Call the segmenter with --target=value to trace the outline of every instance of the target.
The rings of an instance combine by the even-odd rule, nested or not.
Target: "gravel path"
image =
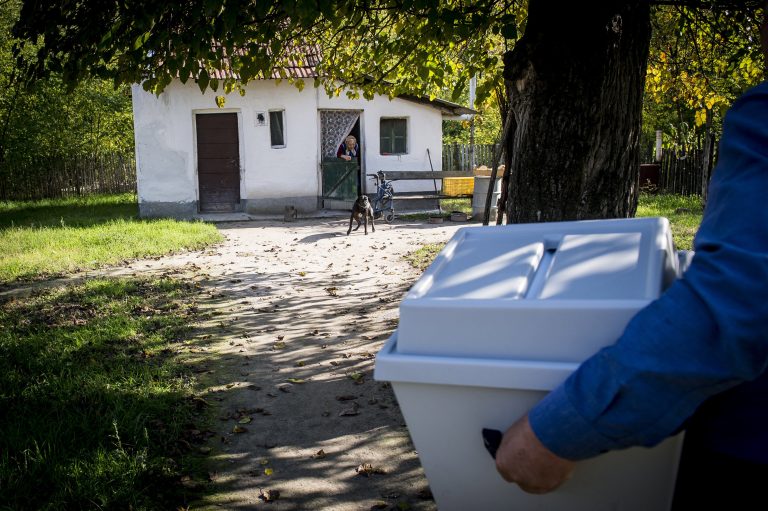
[[[361,229],[346,237],[347,221],[326,219],[295,222],[250,222],[219,224],[226,241],[215,249],[134,263],[114,273],[169,271],[200,281],[204,291],[203,307],[214,314],[202,325],[190,352],[208,386],[198,394],[220,408],[213,435],[204,448],[214,462],[215,495],[192,509],[355,510],[384,509],[434,510],[427,483],[389,384],[372,380],[375,355],[397,325],[399,300],[419,275],[401,256],[427,243],[447,241],[461,225],[452,223],[430,225],[422,221],[378,225],[375,233],[365,236]],[[268,504],[263,500],[279,491],[279,498]]]

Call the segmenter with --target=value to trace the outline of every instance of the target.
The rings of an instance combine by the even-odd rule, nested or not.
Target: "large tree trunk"
[[[641,1],[552,2],[547,0],[530,0],[527,27],[524,35],[512,51],[505,55],[505,77],[510,95],[510,104],[516,119],[517,129],[507,142],[510,170],[507,209],[508,223],[623,217],[633,216],[636,210],[639,166],[638,151],[643,91],[650,37],[650,16],[648,2]]]

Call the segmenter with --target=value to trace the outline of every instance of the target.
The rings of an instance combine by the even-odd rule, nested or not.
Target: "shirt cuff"
[[[532,429],[542,444],[559,457],[574,461],[590,458],[614,449],[622,447],[598,432],[578,412],[567,395],[564,385],[560,385],[535,406],[529,413],[529,421]]]

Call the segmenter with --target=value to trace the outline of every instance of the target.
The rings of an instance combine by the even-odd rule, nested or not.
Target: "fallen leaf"
[[[273,349],[277,350],[282,349],[283,349],[286,347],[286,343],[284,342],[275,342],[273,345]]]
[[[228,383],[230,384],[226,384],[226,388],[229,389],[235,386],[235,384],[233,383]]]
[[[266,502],[273,502],[280,498],[280,492],[277,490],[260,490],[259,498]]]
[[[280,342],[281,341],[283,340],[285,336],[283,335],[278,335],[277,338]]]
[[[341,411],[338,415],[339,417],[346,416],[355,416],[359,415],[359,412],[357,407],[351,407],[353,408],[348,408]]]
[[[316,453],[314,454],[310,457],[317,459],[322,459],[326,457],[327,456],[324,450],[322,449],[321,449]]]
[[[302,277],[306,276],[306,272],[305,271],[301,271],[297,273],[299,274],[298,275]]]
[[[210,453],[211,451],[211,447],[205,446],[203,446],[198,449],[198,450],[200,453],[206,455]]]
[[[238,434],[247,432],[248,430],[244,427],[237,425],[233,428],[232,432]]]
[[[336,287],[329,287],[324,290],[331,296],[338,296],[338,292],[337,294],[338,288]]]
[[[287,379],[287,381],[293,384],[302,384],[306,383],[306,380],[297,378],[291,378]]]
[[[369,477],[374,474],[385,474],[386,472],[382,469],[378,467],[374,467],[371,463],[365,463],[360,465],[356,469],[356,473],[360,475],[365,475],[363,476]]]
[[[406,502],[399,502],[397,505],[397,509],[400,511],[407,511],[411,509],[411,505]]]
[[[243,417],[237,422],[240,424],[249,424],[252,420],[252,418],[250,417]]]
[[[261,459],[260,462],[261,465],[264,466],[269,464],[269,460],[265,458],[266,459]]]
[[[352,380],[356,382],[361,382],[359,381],[363,380],[364,376],[362,373],[358,372],[353,372],[348,375]]]
[[[267,468],[264,470],[264,474],[267,476],[271,476],[274,472],[275,471],[271,468]]]
[[[303,361],[299,361],[294,364],[295,367],[303,367],[305,366],[305,362]]]

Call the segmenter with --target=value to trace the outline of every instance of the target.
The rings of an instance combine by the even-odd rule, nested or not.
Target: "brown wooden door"
[[[196,114],[199,202],[201,212],[230,212],[235,211],[240,200],[240,170],[237,113],[218,113],[214,114]]]

